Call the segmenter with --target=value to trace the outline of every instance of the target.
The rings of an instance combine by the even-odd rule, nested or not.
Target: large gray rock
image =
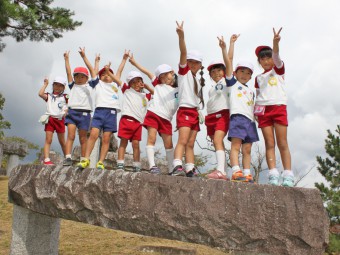
[[[27,143],[18,142],[12,141],[8,141],[4,140],[2,141],[3,147],[3,153],[6,154],[10,154],[17,155],[20,157],[24,157],[27,155],[28,151],[28,147]]]
[[[289,188],[201,179],[196,179],[163,175],[157,176],[144,173],[131,173],[120,171],[102,171],[94,169],[77,170],[72,167],[19,166],[12,171],[9,182],[9,200],[15,204],[33,211],[58,218],[62,218],[145,235],[203,244],[249,254],[322,254],[328,239],[329,222],[318,189]]]

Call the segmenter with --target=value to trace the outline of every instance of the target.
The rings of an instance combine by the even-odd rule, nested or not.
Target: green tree
[[[2,115],[2,111],[4,107],[5,102],[5,98],[3,96],[1,92],[0,93],[0,141],[4,136],[3,128],[4,129],[10,129],[11,125],[10,122],[4,120],[4,117]]]
[[[61,38],[63,33],[67,31],[71,31],[82,24],[83,22],[75,21],[71,18],[75,13],[65,8],[57,7],[50,7],[54,0],[0,0],[0,51],[2,51],[5,46],[1,39],[8,36],[15,38],[18,43],[26,39],[33,41],[42,41],[53,42],[54,39]]]
[[[327,212],[328,212],[331,222],[331,224],[340,224],[340,135],[340,125],[338,125],[336,131],[335,129],[336,134],[331,133],[331,131],[327,130],[328,134],[325,140],[325,149],[329,157],[323,158],[317,155],[317,161],[319,165],[317,168],[319,172],[323,175],[329,184],[327,186],[322,183],[315,183],[315,186],[320,190],[322,198],[325,203]]]

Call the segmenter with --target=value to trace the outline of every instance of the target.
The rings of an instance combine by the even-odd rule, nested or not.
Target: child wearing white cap
[[[50,147],[52,142],[53,136],[54,131],[56,131],[59,143],[65,156],[65,117],[67,110],[68,95],[63,93],[65,89],[66,83],[66,79],[60,76],[56,76],[54,80],[52,85],[53,89],[52,93],[46,93],[45,91],[48,85],[49,81],[46,77],[44,80],[44,84],[39,91],[39,95],[46,103],[46,109],[45,118],[43,121],[43,125],[45,122],[45,142],[43,150],[44,158],[43,165],[54,165],[50,158],[49,159]]]
[[[171,121],[178,107],[178,90],[176,77],[172,67],[166,64],[159,65],[156,69],[154,75],[149,71],[138,63],[137,63],[132,54],[131,56],[129,62],[150,78],[154,86],[153,101],[152,99],[149,106],[144,121],[143,126],[147,128],[148,132],[148,137],[146,149],[147,156],[151,174],[160,174],[160,169],[156,166],[154,156],[154,146],[156,141],[157,131],[162,138],[166,152],[169,173],[172,173],[173,154],[172,131],[172,126]]]
[[[85,157],[87,137],[87,133],[89,129],[93,102],[92,101],[92,90],[98,82],[99,80],[91,64],[85,54],[85,48],[80,48],[79,52],[87,68],[83,67],[76,67],[72,76],[69,60],[69,52],[64,52],[65,65],[70,92],[68,104],[68,113],[65,119],[65,125],[67,125],[68,134],[67,136],[65,152],[65,158],[63,162],[64,167],[72,165],[71,153],[75,137],[76,131],[78,128],[80,147],[81,145],[81,161]],[[87,67],[90,71],[92,80],[89,80],[89,73]]]
[[[194,162],[194,146],[197,134],[200,129],[199,124],[199,112],[200,104],[204,105],[202,90],[204,83],[204,79],[199,80],[197,77],[197,73],[202,69],[202,57],[199,52],[194,50],[187,52],[184,36],[183,21],[180,25],[177,21],[177,27],[176,31],[179,39],[180,59],[178,76],[179,98],[179,107],[176,118],[177,128],[179,132],[177,144],[175,148],[172,175],[192,177],[196,174]],[[182,160],[184,153],[186,162],[185,168],[184,170]]]
[[[110,77],[121,87],[124,96],[123,98],[121,118],[119,123],[118,136],[120,139],[120,144],[118,150],[117,169],[124,170],[124,156],[129,140],[132,144],[133,152],[133,171],[138,173],[141,169],[140,154],[140,148],[139,144],[141,140],[142,132],[142,125],[147,109],[148,101],[150,100],[153,93],[153,89],[143,82],[143,78],[141,73],[137,71],[130,71],[127,76],[126,81],[128,82],[122,85],[122,81],[120,79],[122,72],[129,54],[124,54],[123,59],[119,67],[116,75],[109,73]],[[144,88],[150,92],[148,94],[143,92]]]
[[[101,131],[102,131],[101,145],[99,159],[96,165],[97,170],[105,170],[104,161],[109,149],[110,141],[112,134],[117,132],[117,115],[120,110],[120,104],[119,99],[118,86],[113,80],[109,73],[113,74],[113,70],[110,68],[111,62],[99,71],[100,54],[96,54],[94,70],[97,74],[98,72],[99,82],[95,87],[95,110],[92,118],[90,135],[87,141],[85,156],[85,158],[76,165],[81,168],[89,167],[90,163],[90,156],[92,151]],[[129,52],[125,52],[123,55],[128,57]]]
[[[232,71],[232,56],[231,58],[227,56],[226,47],[223,37],[218,38],[220,47],[221,47],[224,61],[226,66],[226,81],[228,86],[231,86],[230,91],[230,123],[229,127],[228,138],[231,142],[230,162],[232,167],[232,180],[234,181],[253,182],[253,178],[250,171],[251,151],[252,143],[259,141],[259,139],[255,123],[254,112],[254,102],[255,96],[253,91],[248,87],[247,83],[251,78],[254,68],[252,64],[246,61],[239,62],[236,66],[234,73]],[[242,150],[242,159],[243,173],[240,168],[239,157],[240,150]]]
[[[266,159],[269,170],[269,183],[276,186],[279,185],[279,179],[280,175],[276,167],[275,144],[277,144],[280,154],[282,163],[284,170],[282,174],[283,178],[282,186],[290,187],[294,186],[294,175],[291,169],[291,156],[288,144],[287,137],[288,118],[287,113],[287,96],[285,90],[286,87],[284,78],[285,70],[285,66],[279,55],[279,42],[281,38],[280,33],[282,29],[281,27],[277,33],[273,27],[274,38],[273,39],[273,49],[268,46],[258,46],[255,51],[255,53],[261,66],[265,70],[255,78],[255,86],[257,94],[256,101],[256,107],[258,118],[258,125],[262,132],[265,141],[266,149]]]
[[[226,68],[223,60],[216,60],[211,62],[207,69],[211,78],[213,83],[209,91],[209,99],[207,103],[207,115],[205,118],[205,123],[207,127],[207,133],[214,145],[217,163],[217,168],[206,176],[210,179],[217,179],[228,180],[225,168],[225,148],[223,140],[229,129],[229,88],[226,81]],[[239,35],[233,34],[230,39],[230,45],[228,53],[229,58],[233,56],[234,44]]]

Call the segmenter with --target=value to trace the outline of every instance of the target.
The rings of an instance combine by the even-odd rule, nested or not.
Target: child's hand
[[[63,55],[65,60],[68,60],[69,59],[69,55],[70,51],[66,51]]]
[[[100,54],[98,54],[100,53],[96,54],[95,58],[95,62],[99,62],[100,60]]]
[[[108,64],[104,66],[105,70],[107,73],[111,71],[109,71],[111,64],[111,62],[108,63]]]
[[[237,34],[233,34],[230,39],[230,44],[235,43],[240,35],[241,34],[235,35]]]
[[[221,38],[219,37],[216,38],[219,40],[219,45],[221,48],[222,49],[226,49],[226,44],[224,40],[224,38],[222,35]]]
[[[123,57],[124,60],[127,60],[130,56],[130,50],[127,50],[125,49]]]
[[[184,37],[184,31],[183,24],[184,26],[184,21],[180,22],[182,23],[180,24],[176,21],[177,26],[176,31],[179,37]]]
[[[136,61],[133,56],[133,53],[131,53],[129,60],[130,63],[134,66],[136,66]]]
[[[46,76],[44,79],[44,86],[48,86],[49,80]]]
[[[274,36],[273,41],[277,43],[279,42],[281,38],[280,33],[282,29],[282,26],[278,31],[277,33],[275,30],[275,28],[273,28],[273,30]]]
[[[81,48],[82,47],[79,47],[79,51],[78,51],[80,54],[83,59],[86,55],[85,52],[85,47]]]

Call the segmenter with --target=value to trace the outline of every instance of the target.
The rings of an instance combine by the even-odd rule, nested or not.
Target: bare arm
[[[184,23],[183,20],[181,24],[180,24],[176,21],[177,26],[176,31],[178,35],[179,40],[180,58],[180,65],[184,66],[187,62],[187,52],[185,40],[184,36],[184,32],[183,25]]]
[[[144,83],[144,88],[149,91],[153,96],[154,93],[154,89],[150,86],[149,85]]]
[[[221,47],[223,59],[226,67],[226,76],[229,77],[232,75],[233,69],[230,58],[229,57],[227,53],[227,47],[225,42],[223,36],[221,38],[217,37],[219,41],[219,46]]]
[[[106,71],[106,72],[118,86],[121,86],[122,84],[122,82],[118,76],[114,74],[109,71],[111,64],[111,62],[109,62],[109,64],[104,66],[104,67]]]
[[[230,60],[231,64],[232,67],[233,65],[234,49],[234,45],[236,41],[240,35],[241,34],[235,35],[237,34],[233,34],[230,39],[230,43],[228,52],[228,56]]]
[[[80,48],[79,52],[81,56],[82,57],[85,64],[89,70],[90,72],[91,78],[95,79],[96,78],[96,74],[94,69],[90,62],[86,56],[85,51],[85,47],[81,48],[80,46],[79,50]]]
[[[72,83],[73,81],[73,77],[71,71],[71,69],[69,61],[69,51],[66,51],[64,54],[65,65],[67,76],[68,83]]]
[[[278,31],[277,33],[273,27],[273,31],[274,35],[273,42],[273,53],[277,53],[275,54],[279,53],[279,42],[281,38],[280,33],[282,29],[282,26]]]
[[[149,77],[150,80],[154,80],[152,79],[156,76],[144,67],[142,66],[138,63],[136,61],[133,56],[133,54],[131,54],[130,57],[129,62],[139,70]]]
[[[99,72],[99,66],[100,58],[100,54],[96,54],[94,67],[94,71],[97,76]]]
[[[47,94],[46,96],[45,91],[47,87],[49,82],[48,78],[45,78],[44,81],[44,83],[42,87],[40,88],[39,93],[38,95],[44,100],[46,101],[47,99]]]
[[[122,60],[117,70],[117,74],[116,75],[119,80],[121,77],[121,75],[125,66],[126,62],[130,55],[130,50],[125,50]]]

